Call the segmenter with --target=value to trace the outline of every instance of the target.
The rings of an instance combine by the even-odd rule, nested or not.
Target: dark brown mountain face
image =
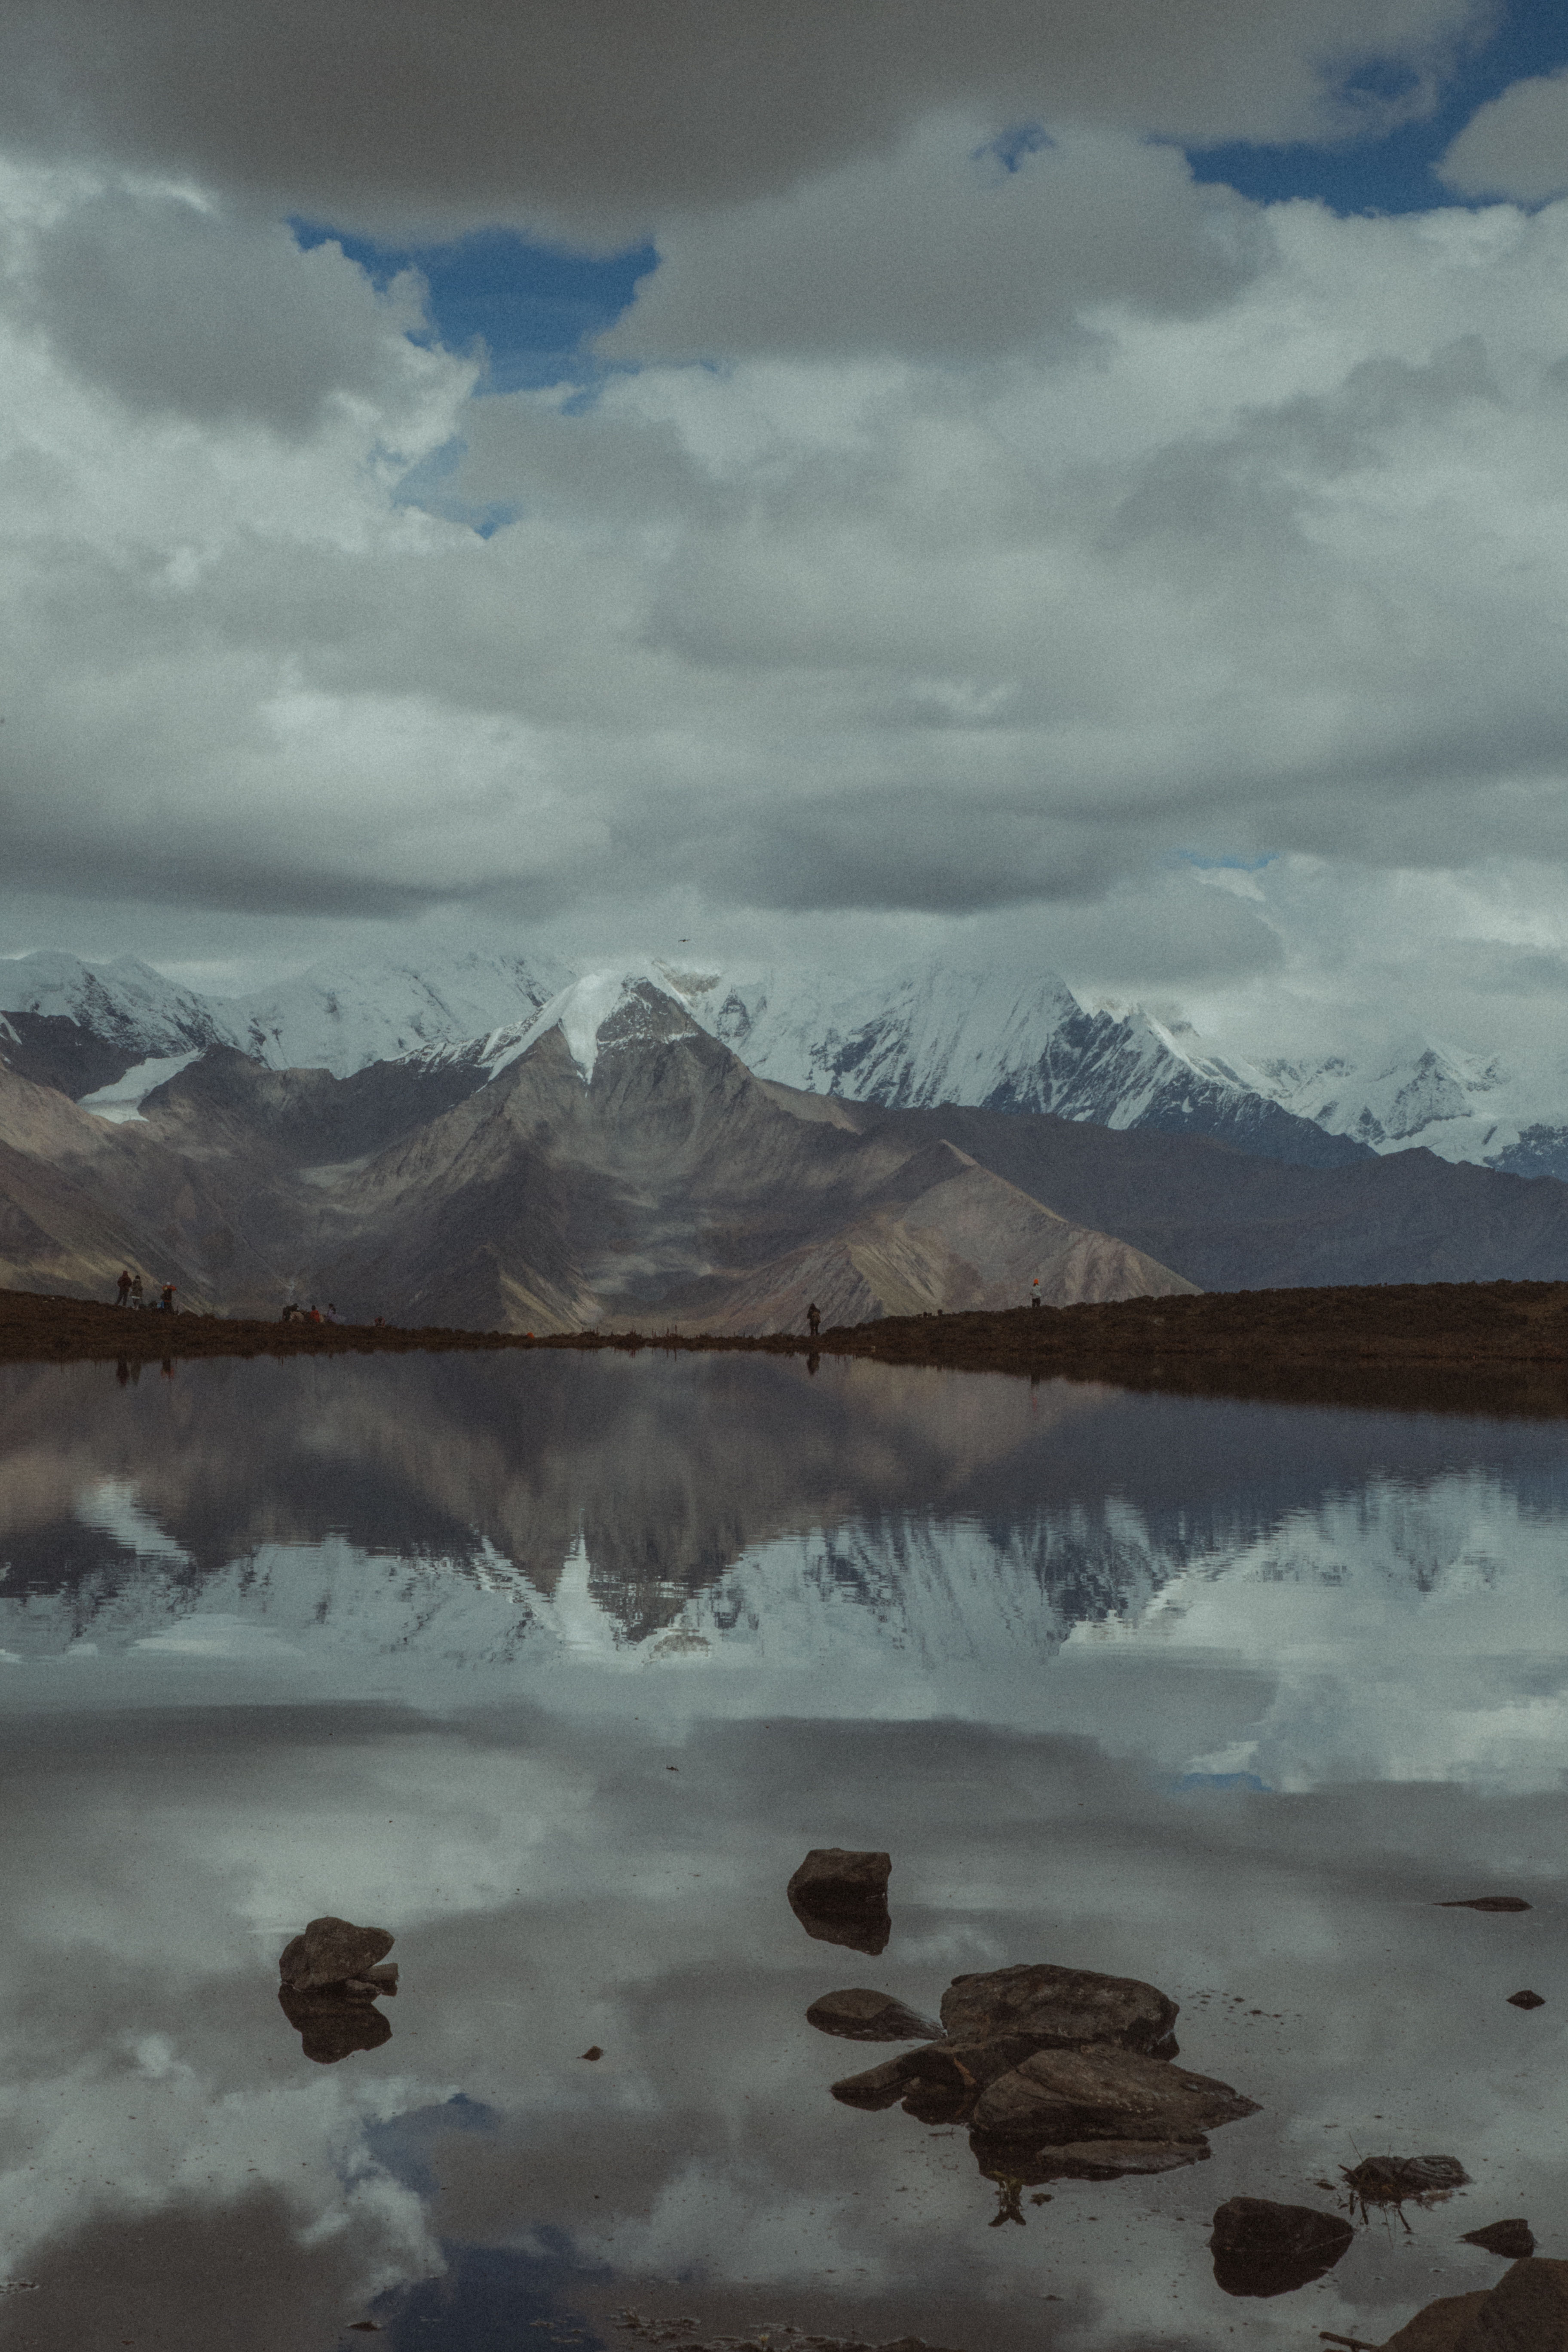
[[[152,1284],[175,1280],[182,1306],[275,1315],[289,1297],[335,1301],[345,1317],[542,1331],[611,1326],[740,1333],[803,1328],[811,1304],[831,1323],[1019,1305],[1037,1291],[1044,1305],[1289,1285],[1568,1277],[1568,1185],[1442,1163],[1424,1151],[1313,1169],[1248,1157],[1206,1139],[1108,1129],[1051,1117],[949,1108],[893,1112],[762,1082],[668,995],[647,981],[626,986],[601,1019],[568,1005],[556,1026],[488,1048],[376,1064],[342,1081],[321,1070],[273,1071],[229,1047],[215,1047],[143,1101],[141,1117],[114,1125],[0,1069],[0,1279],[16,1286],[107,1297],[122,1264]]]

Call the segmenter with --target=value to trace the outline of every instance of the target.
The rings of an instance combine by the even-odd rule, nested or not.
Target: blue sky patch
[[[397,248],[359,238],[330,226],[296,219],[290,224],[297,242],[305,250],[332,239],[384,289],[405,268],[417,269],[428,287],[429,341],[463,356],[479,343],[489,356],[481,392],[504,393],[568,382],[594,383],[607,372],[586,347],[631,304],[638,279],[658,266],[656,248],[645,244],[607,258],[581,257],[502,229],[481,231],[448,245]]]
[[[1548,75],[1568,65],[1568,12],[1558,0],[1513,0],[1501,10],[1492,36],[1460,52],[1430,117],[1402,124],[1386,134],[1330,145],[1268,145],[1237,142],[1185,150],[1198,179],[1226,184],[1264,204],[1301,197],[1320,200],[1339,215],[1400,214],[1471,204],[1445,186],[1434,170],[1448,146],[1479,108],[1517,80]],[[1416,79],[1404,67],[1374,61],[1358,70],[1341,86],[1352,100],[1359,92],[1384,104],[1405,96]]]

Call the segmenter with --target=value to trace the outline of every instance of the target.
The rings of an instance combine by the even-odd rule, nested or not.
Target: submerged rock
[[[1491,1895],[1474,1898],[1454,1898],[1444,1902],[1435,1907],[1465,1907],[1482,1912],[1514,1913],[1528,1911],[1533,1906],[1521,1897],[1504,1895]]]
[[[1535,2257],[1516,2262],[1490,2291],[1439,2299],[1426,2307],[1388,2340],[1384,2352],[1568,2352],[1568,2262]]]
[[[1225,2293],[1237,2296],[1269,2297],[1297,2290],[1325,2275],[1342,2258],[1354,2239],[1353,2226],[1342,2216],[1310,2208],[1237,2196],[1215,2210],[1210,2241],[1215,2282]]]
[[[886,1897],[891,1865],[888,1853],[865,1850],[813,1849],[788,1882],[786,1896],[796,1917],[810,1936],[874,1956],[885,1949],[892,1930]]]
[[[858,2041],[877,2042],[936,2039],[942,2032],[941,2025],[921,2018],[892,1996],[865,1989],[852,1989],[824,1995],[805,2012],[808,2022],[825,2032]]]
[[[1168,2040],[1179,2011],[1177,2003],[1144,1981],[1037,1963],[958,1978],[950,1986],[940,2003],[942,2026],[952,2042],[973,2042],[1005,2033],[1027,2033],[1037,2049],[1110,2042],[1149,2053]]]
[[[1500,2221],[1463,2235],[1462,2242],[1472,2244],[1496,2255],[1513,2261],[1528,2257],[1534,2253],[1536,2242],[1527,2219],[1516,2218]]]

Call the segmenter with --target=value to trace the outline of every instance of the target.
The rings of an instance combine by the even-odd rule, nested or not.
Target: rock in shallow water
[[[805,2012],[807,2021],[823,2032],[857,2041],[878,2042],[936,2039],[942,2032],[941,2025],[921,2018],[892,1996],[865,1989],[852,1989],[826,1995],[812,2004]]]
[[[1528,2257],[1534,2252],[1536,2242],[1527,2219],[1516,2218],[1504,2220],[1464,2234],[1461,2242],[1475,2245],[1496,2255],[1513,2261]]]
[[[940,2003],[942,2026],[951,2041],[974,2042],[1005,2033],[1027,2033],[1037,2048],[1073,2046],[1088,2042],[1112,2042],[1148,2053],[1168,2038],[1179,2012],[1177,2005],[1152,1986],[1142,1981],[1037,1963],[956,1978]]]
[[[787,1883],[787,1899],[800,1924],[814,1937],[876,1956],[885,1949],[892,1930],[886,1897],[891,1865],[888,1853],[869,1850],[813,1849]]]
[[[973,2109],[973,2127],[988,2138],[1048,2145],[1085,2140],[1201,2141],[1208,2130],[1258,2111],[1256,2105],[1224,2084],[1127,2049],[1102,2047],[1040,2050],[987,2086]]]
[[[1568,2352],[1568,2262],[1535,2257],[1517,2262],[1489,2292],[1443,2298],[1425,2307],[1388,2340],[1384,2352]]]
[[[1269,2297],[1297,2290],[1326,2274],[1342,2258],[1355,2237],[1352,2225],[1341,2216],[1301,2206],[1237,2196],[1219,2207],[1214,2216],[1210,2241],[1215,2281],[1224,2292],[1236,2296]]]
[[[384,1959],[396,1939],[389,1931],[377,1927],[361,1927],[331,1915],[310,1921],[302,1934],[292,1939],[279,1958],[279,1971],[284,1981],[302,1990],[344,1983],[353,1979],[367,1979],[370,1971]]]

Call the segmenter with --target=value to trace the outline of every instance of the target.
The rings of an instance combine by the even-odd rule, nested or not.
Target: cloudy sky
[[[497,929],[579,959],[671,945],[873,964],[925,953],[1043,957],[1088,987],[1181,1005],[1237,1041],[1336,1017],[1435,1024],[1461,1045],[1554,1031],[1567,995],[1568,17],[1543,0],[466,0],[440,10],[405,0],[14,0],[0,25],[0,768],[5,804],[0,951],[134,952],[199,984],[241,987],[326,953]]]

